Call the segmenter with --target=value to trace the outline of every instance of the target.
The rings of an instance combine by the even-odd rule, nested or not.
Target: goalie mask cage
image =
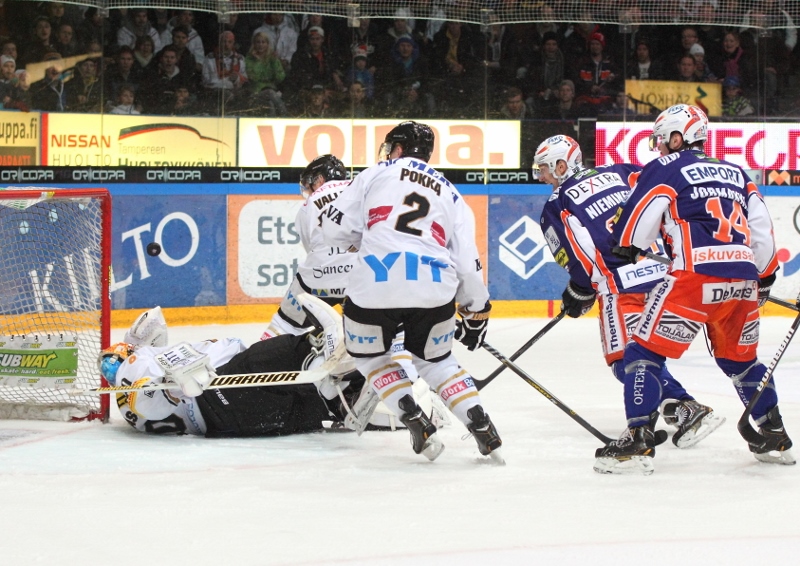
[[[109,396],[69,395],[69,389],[83,389],[105,385],[99,373],[97,359],[99,352],[110,344],[110,307],[109,284],[111,249],[111,198],[107,189],[84,189],[10,188],[0,190],[0,344],[0,371],[0,418],[11,419],[64,420],[108,419]],[[15,372],[48,374],[48,370],[19,368],[41,368],[60,355],[68,360],[69,370],[60,370],[66,379],[42,378],[33,386],[24,385]],[[23,348],[39,349],[44,355],[38,357],[19,353],[28,351],[16,349],[23,343]],[[47,350],[52,346],[63,350]],[[77,372],[74,366],[77,352]]]

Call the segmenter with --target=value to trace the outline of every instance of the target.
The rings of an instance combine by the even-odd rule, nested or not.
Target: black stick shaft
[[[482,347],[485,349],[518,375],[547,399],[564,412],[603,443],[607,444],[615,440],[604,435],[586,421],[531,377],[523,370],[512,361],[490,345],[484,342]],[[552,319],[557,322],[558,318]]]
[[[555,326],[558,322],[564,318],[566,312],[562,311],[548,322],[549,323],[534,336],[514,353],[509,359],[512,363],[523,354],[541,338]],[[508,367],[505,364],[500,366],[488,376],[482,380],[475,379],[476,388],[480,391]]]

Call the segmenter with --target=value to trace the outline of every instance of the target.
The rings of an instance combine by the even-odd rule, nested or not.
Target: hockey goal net
[[[10,188],[0,190],[0,418],[54,420],[108,419],[109,396],[76,395],[70,391],[101,386],[101,379],[96,362],[99,351],[109,345],[110,325],[109,275],[110,269],[111,199],[106,189],[88,189]]]

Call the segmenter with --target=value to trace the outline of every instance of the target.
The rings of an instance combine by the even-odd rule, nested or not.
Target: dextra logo
[[[800,271],[800,253],[786,248],[779,248],[776,253],[778,261],[781,263],[781,269],[780,274],[784,277],[790,276]],[[794,230],[800,235],[800,207],[797,207],[794,212],[793,219]]]

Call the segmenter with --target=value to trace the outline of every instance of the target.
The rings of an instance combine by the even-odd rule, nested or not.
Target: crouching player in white
[[[359,250],[348,285],[344,311],[345,343],[356,364],[383,401],[410,430],[413,450],[433,460],[444,450],[435,427],[410,395],[412,384],[402,367],[393,360],[389,350],[401,324],[405,330],[405,348],[411,353],[415,369],[474,436],[481,453],[502,462],[500,437],[482,406],[472,378],[451,355],[453,337],[460,340],[472,351],[482,345],[491,308],[474,239],[474,218],[459,192],[437,171],[427,164],[434,147],[434,133],[427,125],[404,121],[388,133],[381,150],[384,160],[360,173],[321,217],[323,232],[330,245]],[[456,300],[463,319],[455,324]]]
[[[257,342],[248,348],[236,337],[167,346],[166,325],[159,308],[144,313],[125,336],[126,342],[115,345],[101,352],[99,361],[102,374],[111,385],[143,385],[174,381],[181,389],[145,390],[117,395],[117,403],[125,420],[140,432],[194,434],[208,437],[285,435],[323,429],[323,421],[343,420],[345,415],[335,387],[327,380],[314,384],[306,384],[203,390],[214,375],[291,371],[317,368],[325,360],[342,353],[337,329],[339,315],[316,298],[302,294],[300,299],[316,327],[310,332],[299,336],[287,335]],[[346,395],[358,395],[364,382],[345,381],[340,384]]]
[[[759,327],[759,305],[767,300],[778,266],[771,220],[761,194],[740,166],[708,157],[703,150],[708,130],[708,118],[700,108],[679,103],[663,112],[656,118],[650,143],[662,156],[646,165],[619,216],[612,233],[619,246],[612,252],[632,263],[661,233],[673,259],[670,271],[651,294],[624,356],[626,413],[629,428],[620,438],[598,453],[594,469],[602,473],[652,473],[655,450],[650,419],[659,402],[659,376],[667,357],[680,358],[701,328],[705,325],[717,364],[731,380],[742,402],[748,405],[767,369],[757,358]],[[791,441],[783,425],[773,380],[752,408],[752,415],[767,440],[766,445],[748,446],[759,461],[794,465]]]
[[[641,171],[641,167],[627,164],[615,164],[586,170],[583,165],[581,148],[575,140],[567,136],[559,135],[547,139],[538,146],[534,158],[534,174],[553,185],[554,192],[543,208],[540,224],[552,253],[559,264],[569,272],[570,280],[563,294],[562,310],[570,317],[576,318],[588,312],[598,294],[600,302],[599,318],[604,356],[615,377],[624,384],[625,371],[623,361],[624,350],[629,341],[629,334],[641,318],[647,295],[663,278],[667,270],[666,266],[651,259],[641,259],[635,266],[611,253],[615,243],[610,232],[616,210],[613,204],[624,202]],[[711,408],[696,401],[672,375],[664,364],[661,370],[661,408],[666,422],[678,427],[671,441],[680,448],[687,448],[695,445],[724,423],[725,419],[716,415]]]

